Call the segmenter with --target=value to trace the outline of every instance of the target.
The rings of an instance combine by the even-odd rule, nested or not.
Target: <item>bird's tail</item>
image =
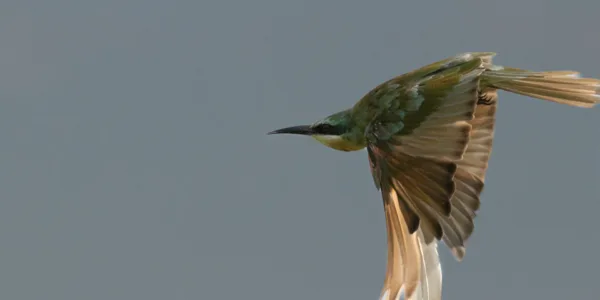
[[[582,78],[578,72],[572,71],[558,71],[536,72],[512,68],[494,67],[482,73],[480,85],[488,87],[495,88],[531,97],[568,105],[587,108],[591,108],[600,102],[600,80],[591,78]]]

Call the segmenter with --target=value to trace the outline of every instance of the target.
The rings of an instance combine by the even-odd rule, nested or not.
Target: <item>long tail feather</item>
[[[496,88],[531,97],[568,105],[587,108],[591,108],[600,102],[600,80],[589,78],[581,78],[579,73],[574,71],[559,71],[535,72],[512,68],[493,67],[481,75],[481,86]]]

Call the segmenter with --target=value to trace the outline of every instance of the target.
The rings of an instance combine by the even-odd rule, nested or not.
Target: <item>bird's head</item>
[[[302,125],[283,128],[267,133],[270,134],[293,134],[310,136],[326,146],[341,151],[356,151],[365,147],[363,141],[362,134],[358,132],[351,116],[351,112],[347,110],[329,116],[310,125]]]

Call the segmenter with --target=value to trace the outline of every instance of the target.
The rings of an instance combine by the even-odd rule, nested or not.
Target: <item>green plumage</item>
[[[583,78],[575,71],[536,72],[492,65],[492,52],[473,52],[448,58],[386,81],[369,92],[351,108],[332,115],[311,125],[284,128],[273,132],[309,135],[331,148],[344,151],[354,151],[366,148],[375,185],[380,190],[384,205],[388,238],[388,265],[381,300],[394,299],[403,288],[406,300],[415,300],[426,295],[431,299],[441,299],[441,273],[435,242],[442,239],[459,261],[465,254],[466,243],[475,228],[473,222],[480,205],[479,198],[484,186],[485,176],[492,149],[497,101],[497,89],[567,105],[588,108],[600,103],[600,80]]]

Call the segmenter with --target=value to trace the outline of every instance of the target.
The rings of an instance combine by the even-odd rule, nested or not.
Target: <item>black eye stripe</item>
[[[317,133],[325,134],[326,133],[332,129],[332,126],[328,124],[319,124],[314,128]]]
[[[343,134],[343,128],[329,124],[324,123],[316,126],[314,129],[317,133],[327,135],[325,134],[334,135],[339,135]]]

